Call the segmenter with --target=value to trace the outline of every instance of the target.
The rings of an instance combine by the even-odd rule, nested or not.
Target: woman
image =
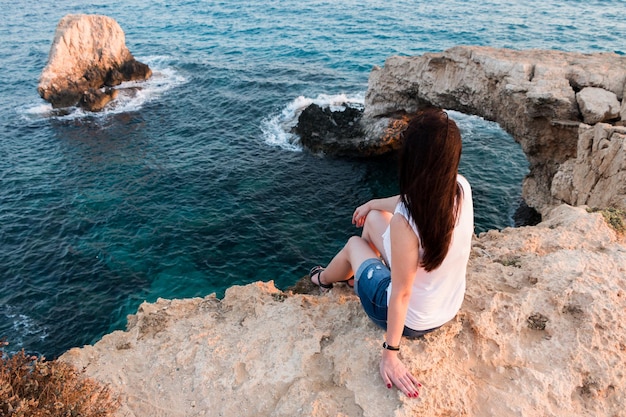
[[[332,288],[333,283],[348,280],[354,274],[354,287],[368,316],[378,325],[387,331],[380,361],[380,373],[387,387],[396,386],[409,397],[417,397],[419,384],[399,358],[401,336],[418,337],[436,329],[454,317],[460,308],[465,293],[465,277],[473,233],[473,208],[470,184],[458,172],[462,146],[459,129],[442,109],[429,108],[419,112],[412,118],[403,134],[403,146],[399,163],[399,183],[400,195],[382,199],[374,199],[356,208],[352,221],[358,227],[363,227],[361,237],[353,236],[325,268],[315,266],[310,273],[310,280],[324,289]]]

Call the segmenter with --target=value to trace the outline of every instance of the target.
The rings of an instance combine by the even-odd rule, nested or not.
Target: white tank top
[[[448,252],[443,262],[437,269],[427,272],[420,266],[416,272],[406,318],[405,325],[414,330],[426,330],[441,326],[453,318],[459,310],[463,301],[465,290],[467,265],[471,249],[471,243],[474,232],[473,208],[471,188],[467,180],[458,174],[457,180],[463,190],[460,216],[455,227]],[[409,222],[419,241],[420,236],[415,223],[411,218],[405,205],[399,201],[394,213],[400,213]],[[392,269],[390,233],[389,226],[383,234],[383,243],[389,265]],[[389,302],[392,284],[387,289],[387,297]],[[419,254],[423,257],[423,249],[420,243]]]

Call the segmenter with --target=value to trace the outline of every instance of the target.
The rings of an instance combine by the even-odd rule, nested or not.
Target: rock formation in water
[[[312,152],[335,157],[370,157],[384,155],[399,150],[401,144],[397,139],[397,135],[403,127],[402,121],[390,123],[382,137],[365,136],[362,127],[361,121],[363,114],[363,108],[354,107],[345,102],[343,110],[332,110],[328,107],[321,107],[314,103],[305,108],[299,116],[297,125],[293,130],[300,138],[301,145]],[[393,126],[397,126],[400,130],[394,130]]]
[[[414,57],[389,57],[382,68],[374,68],[370,76],[362,124],[366,138],[387,138],[390,125],[396,130],[403,116],[425,106],[432,105],[479,116],[498,123],[519,143],[530,164],[530,172],[524,182],[523,197],[528,204],[543,213],[563,202],[574,205],[616,206],[626,210],[626,128],[622,127],[626,122],[626,57],[611,53],[585,54],[537,50],[517,51],[484,47],[453,47],[443,52]]]
[[[626,241],[605,223],[601,214],[563,205],[552,211],[540,225],[484,233],[474,241],[468,271],[467,294],[458,317],[421,341],[402,340],[402,357],[423,385],[419,399],[411,399],[385,387],[377,369],[384,333],[369,321],[355,295],[343,285],[322,296],[281,292],[270,282],[230,288],[222,301],[213,296],[183,300],[159,300],[153,304],[143,303],[136,315],[130,317],[127,331],[113,332],[94,345],[70,350],[60,358],[86,371],[88,375],[110,385],[121,397],[120,417],[154,416],[255,416],[451,416],[622,416],[626,399],[626,324],[623,317],[626,306]]]
[[[303,146],[315,153],[323,153],[327,155],[346,156],[354,156],[354,149],[352,145],[355,137],[362,141],[363,134],[359,122],[362,115],[362,109],[346,105],[341,110],[333,111],[328,107],[321,107],[314,103],[304,109],[298,119],[298,124],[294,129],[295,133],[299,135],[302,146]],[[372,154],[377,153],[373,146],[365,147]]]
[[[626,87],[626,57],[608,53],[582,54],[540,50],[520,51],[482,47],[456,47],[444,52],[414,57],[390,57],[382,68],[374,68],[370,76],[363,115],[354,114],[349,123],[358,122],[359,128],[350,136],[337,136],[342,129],[341,119],[333,120],[336,126],[330,132],[316,128],[318,121],[307,108],[301,115],[297,132],[302,135],[304,147],[331,155],[368,156],[381,154],[399,149],[398,136],[406,122],[406,116],[421,107],[432,105],[479,116],[499,123],[520,144],[530,163],[530,173],[524,181],[523,196],[528,205],[544,213],[560,203],[626,208],[626,162],[625,147],[626,103],[624,91]]]
[[[68,107],[77,105],[90,111],[99,111],[118,94],[112,87],[117,86],[123,82],[148,79],[152,73],[148,66],[136,60],[125,45],[125,35],[118,23],[113,18],[97,15],[66,15],[58,24],[50,51],[48,62],[40,77],[38,91],[41,97],[52,104],[54,108]]]

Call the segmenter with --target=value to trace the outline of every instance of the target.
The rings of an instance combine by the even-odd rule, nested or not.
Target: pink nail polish
[[[392,388],[392,385],[391,384],[387,384],[387,388],[390,389]]]

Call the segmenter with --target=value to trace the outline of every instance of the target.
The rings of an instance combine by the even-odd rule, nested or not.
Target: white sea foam
[[[88,112],[76,107],[61,109],[53,109],[51,105],[41,100],[21,112],[23,116],[30,120],[54,118],[64,120],[70,120],[88,117],[105,118],[110,115],[130,112],[139,110],[147,103],[158,98],[164,93],[185,83],[187,79],[172,66],[168,56],[153,56],[139,59],[152,68],[153,74],[147,81],[126,82],[114,88],[118,91],[118,97],[107,105],[101,112],[96,113]]]
[[[292,133],[293,128],[297,125],[298,118],[304,109],[312,104],[316,104],[323,108],[328,107],[332,111],[345,111],[346,105],[361,106],[364,104],[364,94],[360,93],[353,95],[339,94],[335,95],[321,94],[314,98],[299,96],[285,106],[279,114],[264,119],[261,123],[261,128],[264,140],[267,144],[280,147],[287,150],[294,151],[301,151],[300,139],[297,134]]]
[[[5,305],[0,311],[0,317],[4,316],[4,319],[11,323],[12,333],[18,337],[8,341],[12,344],[10,345],[19,346],[23,345],[25,339],[37,338],[40,340],[45,340],[48,335],[47,329],[39,324],[32,318],[24,314],[18,313],[18,309],[9,305]]]

